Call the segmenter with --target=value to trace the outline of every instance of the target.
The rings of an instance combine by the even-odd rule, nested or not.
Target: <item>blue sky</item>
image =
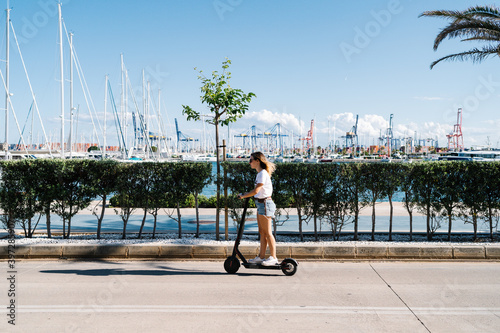
[[[152,95],[155,100],[161,88],[161,112],[167,124],[167,136],[174,136],[174,118],[178,119],[181,131],[201,139],[204,126],[199,122],[187,122],[181,112],[183,104],[205,113],[209,112],[200,102],[200,84],[194,66],[206,73],[218,70],[226,56],[231,60],[232,86],[257,95],[245,116],[232,126],[230,135],[241,133],[253,125],[264,131],[279,122],[288,130],[305,135],[312,119],[316,120],[316,145],[325,146],[329,140],[337,139],[353,126],[355,118],[359,114],[358,132],[362,144],[376,144],[380,131],[385,132],[392,113],[395,137],[437,138],[440,146],[446,146],[446,134],[452,131],[458,107],[463,108],[463,129],[465,146],[489,145],[500,148],[500,117],[497,110],[500,105],[500,75],[498,58],[490,58],[480,64],[464,62],[443,62],[430,71],[429,64],[441,56],[473,48],[474,44],[452,40],[445,40],[436,53],[432,48],[435,36],[447,22],[436,18],[417,18],[423,11],[437,9],[463,10],[477,3],[446,0],[427,1],[395,0],[356,1],[182,0],[121,1],[117,0],[63,0],[62,15],[68,31],[74,34],[74,45],[93,100],[98,118],[103,121],[105,74],[109,77],[116,103],[120,100],[120,54],[123,54],[133,89],[140,104],[142,70],[151,85]],[[59,139],[60,119],[58,26],[56,0],[10,0],[11,18],[33,87],[44,126],[55,142]],[[21,127],[25,122],[32,100],[11,32],[10,79],[13,104]],[[91,127],[89,113],[75,72],[75,106],[79,107],[79,140],[90,141]],[[107,104],[108,143],[117,144],[117,134],[113,126],[111,106]],[[10,127],[9,143],[17,142],[20,136],[13,123]],[[0,59],[5,60],[5,36],[0,39]],[[69,74],[67,41],[65,37],[65,73]],[[4,138],[4,116],[0,120],[0,139]],[[5,17],[3,13],[0,34],[5,35]],[[40,129],[34,129],[34,136],[42,140]],[[65,98],[67,105],[70,97],[67,90]]]

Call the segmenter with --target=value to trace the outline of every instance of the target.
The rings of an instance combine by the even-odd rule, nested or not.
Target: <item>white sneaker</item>
[[[273,266],[278,264],[278,260],[272,256],[269,257],[269,258],[262,261],[262,265],[265,266]]]
[[[248,262],[254,264],[260,264],[265,260],[263,259],[258,256],[257,256],[253,259],[249,259]]]

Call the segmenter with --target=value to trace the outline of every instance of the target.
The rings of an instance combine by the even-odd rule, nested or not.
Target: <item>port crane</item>
[[[390,114],[389,126],[386,131],[386,137],[387,143],[388,155],[390,158],[392,151],[391,153],[392,148],[393,130],[393,114]]]
[[[459,151],[463,151],[464,149],[463,137],[462,130],[462,108],[459,108],[457,114],[457,122],[454,126],[453,132],[447,135],[448,143],[448,149],[450,150]]]
[[[356,153],[356,149],[358,145],[358,139],[357,130],[359,115],[356,115],[356,119],[355,124],[350,131],[346,132],[346,136],[341,136],[341,138],[345,139],[345,145],[346,149],[352,147],[352,151],[353,157]]]
[[[191,137],[187,136],[180,131],[178,125],[177,118],[175,118],[175,122],[177,139],[177,147],[179,148],[182,142],[183,148],[181,151],[189,151],[188,142],[199,141],[198,139],[195,139]]]
[[[302,141],[302,150],[304,150],[304,141],[306,141],[306,150],[309,150],[311,147],[314,148],[314,140],[313,136],[314,130],[314,120],[315,119],[311,120],[311,124],[310,128],[307,133],[307,135],[303,138],[298,139]]]

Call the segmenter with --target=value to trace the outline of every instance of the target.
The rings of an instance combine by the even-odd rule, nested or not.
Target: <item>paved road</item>
[[[498,332],[500,325],[500,263],[493,262],[301,262],[297,274],[289,278],[278,271],[241,269],[235,276],[224,272],[221,261],[182,262],[178,261],[61,261],[16,261],[16,273],[8,273],[7,261],[0,262],[4,276],[0,276],[1,313],[0,332],[253,332],[455,332]],[[15,326],[8,324],[9,300],[15,300]],[[14,287],[16,296],[8,297],[8,290]],[[14,274],[15,281],[8,280]]]

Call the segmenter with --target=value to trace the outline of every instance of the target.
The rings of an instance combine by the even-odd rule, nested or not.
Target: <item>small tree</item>
[[[157,180],[153,178],[155,163],[149,162],[144,162],[139,164],[136,175],[137,179],[138,198],[137,205],[143,209],[143,216],[138,236],[138,238],[142,238],[142,234],[150,205],[152,202],[152,190],[155,186],[154,181]]]
[[[478,162],[469,162],[463,165],[463,190],[460,194],[461,208],[461,215],[464,219],[465,223],[469,223],[473,225],[473,234],[474,240],[477,240],[477,231],[480,218],[486,214],[487,210],[485,203],[488,195],[487,190],[487,186],[488,180],[486,180],[484,170],[482,167],[484,163]]]
[[[350,201],[350,194],[342,176],[342,170],[347,166],[344,164],[332,164],[328,166],[330,177],[329,175],[325,191],[324,204],[324,211],[325,217],[330,224],[332,231],[333,240],[338,240],[340,236],[343,227],[352,220],[351,216],[349,215]]]
[[[199,218],[199,210],[198,195],[202,192],[204,187],[209,184],[212,178],[211,176],[212,172],[212,167],[211,163],[191,163],[186,165],[186,168],[188,168],[188,173],[193,176],[187,178],[188,183],[187,186],[190,190],[194,197],[195,201],[196,219],[197,223],[196,234],[196,238],[200,237],[199,236],[199,225],[200,227]]]
[[[37,213],[41,211],[36,189],[36,176],[32,171],[32,161],[10,161],[2,164],[2,184],[0,187],[0,207],[4,212],[5,218],[5,223],[8,229],[12,229],[16,221],[20,222],[26,237],[31,238],[37,228],[41,215],[39,215],[35,223],[34,218]]]
[[[329,183],[329,179],[331,175],[323,164],[318,164],[316,165],[308,165],[305,169],[304,181],[306,182],[307,188],[305,192],[306,203],[305,206],[305,214],[313,219],[314,227],[314,236],[316,241],[319,241],[318,230],[318,218],[320,221],[324,214],[325,195],[327,184]]]
[[[390,163],[384,165],[384,191],[388,199],[390,207],[389,228],[389,241],[392,241],[393,217],[393,197],[396,192],[400,189],[402,182],[402,174],[403,168],[401,163]]]
[[[354,222],[354,240],[358,240],[359,214],[362,208],[366,206],[368,203],[366,200],[366,185],[362,178],[361,165],[360,163],[349,163],[342,171],[342,175],[345,183],[346,189],[349,193],[349,208],[350,212],[354,215],[353,224]]]
[[[41,206],[42,213],[45,215],[47,232],[48,238],[51,238],[51,215],[52,205],[58,193],[58,185],[57,170],[62,162],[61,160],[43,159],[35,161],[32,168],[32,172],[35,176],[37,196],[38,196]]]
[[[299,163],[286,163],[281,165],[279,171],[281,173],[280,180],[282,181],[283,191],[293,198],[293,205],[296,209],[299,223],[299,232],[300,240],[304,242],[303,229],[303,222],[307,222],[309,218],[305,213],[305,208],[307,200],[306,197],[306,192],[308,189],[308,185],[305,180],[308,165]]]
[[[157,222],[157,218],[160,210],[166,206],[166,199],[169,188],[168,176],[164,177],[168,172],[168,169],[171,163],[155,163],[152,172],[150,173],[151,181],[152,185],[150,191],[150,201],[148,211],[153,217],[153,229],[152,238],[155,238],[156,234]]]
[[[167,194],[167,199],[168,205],[171,210],[166,209],[167,215],[178,222],[178,237],[182,239],[182,225],[180,205],[186,201],[192,191],[189,187],[189,179],[194,176],[190,173],[188,168],[186,167],[187,163],[171,163],[164,178],[168,183],[170,187],[169,191]],[[177,217],[173,217],[175,212],[177,213]]]
[[[57,168],[57,175],[58,179],[57,188],[58,189],[56,199],[52,209],[58,215],[63,219],[63,238],[69,238],[71,233],[71,222],[73,217],[80,211],[88,207],[95,194],[92,189],[89,174],[87,171],[90,160],[68,160],[61,163],[61,168]],[[68,228],[66,232],[66,224]]]
[[[403,201],[403,205],[407,211],[409,215],[409,233],[410,241],[412,240],[413,232],[413,212],[417,205],[415,191],[416,176],[414,174],[416,169],[415,164],[402,164],[401,177],[401,189],[404,194]]]
[[[232,62],[227,58],[222,64],[223,71],[220,75],[217,71],[212,72],[212,76],[209,78],[205,77],[202,71],[199,71],[200,75],[197,77],[202,81],[201,93],[202,91],[201,102],[207,105],[214,117],[206,122],[215,126],[216,160],[217,158],[217,196],[216,229],[216,239],[219,240],[219,217],[221,184],[219,144],[219,125],[226,126],[242,117],[248,109],[248,105],[255,94],[251,93],[245,94],[242,90],[233,88],[228,84],[232,74],[227,70]],[[190,106],[183,105],[183,114],[187,115],[187,120],[200,120],[202,116],[200,112],[193,110]]]
[[[378,200],[385,196],[386,193],[383,164],[373,163],[364,163],[360,165],[361,169],[361,179],[364,183],[366,188],[366,193],[372,207],[372,225],[371,240],[374,241],[375,239],[376,211],[376,204]]]
[[[102,221],[103,221],[109,195],[116,190],[117,182],[117,178],[119,170],[118,162],[107,159],[106,160],[98,161],[90,165],[89,166],[89,173],[91,184],[96,195],[100,199],[96,206],[92,208],[92,212],[97,218],[97,239],[101,238]],[[103,204],[99,213],[98,204]]]
[[[438,218],[438,211],[436,211],[436,202],[438,202],[438,193],[436,185],[439,177],[439,162],[431,162],[429,163],[421,163],[416,166],[413,175],[415,179],[414,187],[417,206],[420,211],[426,215],[426,228],[427,240],[431,241],[435,232],[440,226]]]
[[[469,163],[467,162],[448,162],[439,165],[440,171],[439,170],[440,177],[437,178],[436,183],[438,194],[438,200],[435,204],[437,210],[442,210],[441,215],[445,215],[448,220],[448,241],[451,241],[451,237],[453,218],[458,215],[457,208],[460,202],[460,193],[462,193],[464,184],[462,177],[463,177],[463,163]]]
[[[123,225],[122,239],[126,239],[126,228],[130,217],[137,207],[138,198],[137,179],[135,175],[139,164],[121,164],[118,171],[117,179],[116,196],[112,198],[113,205],[119,207],[119,209],[115,209],[115,213],[122,219]]]

